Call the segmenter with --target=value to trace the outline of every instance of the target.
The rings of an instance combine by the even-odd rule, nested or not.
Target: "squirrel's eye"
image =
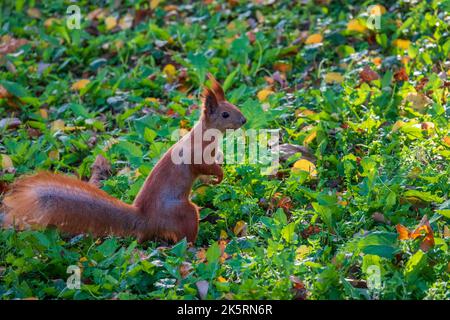
[[[229,113],[227,112],[223,112],[222,115],[223,118],[228,118],[229,117]]]

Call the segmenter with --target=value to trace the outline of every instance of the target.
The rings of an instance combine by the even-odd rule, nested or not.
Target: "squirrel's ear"
[[[203,109],[206,114],[213,114],[216,110],[218,106],[218,101],[216,96],[212,90],[206,87],[203,91],[202,95],[203,101]]]
[[[207,75],[211,83],[211,88],[215,95],[218,101],[224,101],[225,99],[225,95],[223,89],[219,83],[210,72]]]

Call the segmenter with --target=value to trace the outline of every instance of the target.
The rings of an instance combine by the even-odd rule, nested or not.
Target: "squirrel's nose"
[[[247,121],[245,117],[242,117],[241,120],[242,125],[244,125]]]

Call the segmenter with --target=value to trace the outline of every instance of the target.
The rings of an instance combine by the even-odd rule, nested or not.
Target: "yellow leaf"
[[[148,97],[144,99],[145,102],[150,103],[154,103],[159,104],[159,100],[156,98],[152,97]]]
[[[89,260],[85,257],[81,257],[79,260],[79,262],[85,262]]]
[[[219,282],[224,283],[228,281],[224,278],[225,277],[220,276],[219,275],[218,280]]]
[[[227,239],[228,237],[228,235],[226,231],[222,229],[220,232],[220,239]]]
[[[233,230],[234,234],[237,236],[242,235],[243,237],[246,233],[247,225],[248,224],[244,221],[241,220],[237,222]]]
[[[47,119],[48,119],[48,110],[44,108],[40,109],[39,108],[39,113],[42,118]]]
[[[0,161],[1,167],[3,169],[7,169],[15,167],[13,165],[12,159],[7,155],[3,154],[0,156],[1,163]]]
[[[322,35],[320,34],[313,34],[309,36],[308,36],[306,40],[305,39],[305,44],[314,44],[321,43],[323,39]]]
[[[87,86],[90,82],[90,80],[88,79],[82,79],[72,84],[72,90],[77,90],[79,91]]]
[[[324,79],[326,83],[339,83],[343,82],[344,78],[340,73],[336,72],[331,72],[326,74],[325,73]]]
[[[117,18],[113,16],[108,16],[105,20],[106,30],[110,30],[116,27],[117,25]]]
[[[176,70],[175,66],[171,64],[167,64],[163,69],[163,72],[166,76],[169,81],[170,82],[174,80],[176,74]]]
[[[53,132],[60,131],[64,131],[65,127],[65,122],[62,120],[55,120],[51,125],[51,131]]]
[[[270,88],[267,88],[260,90],[257,94],[258,99],[262,102],[263,101],[265,101],[269,95],[274,93]]]
[[[375,6],[371,6],[370,11],[370,15],[381,15],[387,12],[386,8],[382,5],[373,5]]]
[[[315,177],[317,176],[317,172],[316,167],[313,163],[305,159],[299,159],[301,160],[297,160],[294,164],[292,170],[294,172],[304,171],[309,172],[310,176],[311,177]]]
[[[161,0],[151,0],[150,3],[150,8],[153,10],[159,5],[160,1]]]
[[[410,45],[410,40],[404,39],[397,39],[393,41],[393,45],[399,48],[404,50],[408,50]]]
[[[353,19],[349,21],[347,25],[347,30],[350,31],[358,32],[362,33],[366,31],[367,30],[366,26],[360,23],[358,19]]]
[[[303,144],[305,146],[309,145],[317,136],[317,131],[315,130],[312,132],[304,139]]]
[[[296,251],[296,259],[298,260],[302,260],[311,252],[311,248],[309,246],[305,245],[301,245]]]

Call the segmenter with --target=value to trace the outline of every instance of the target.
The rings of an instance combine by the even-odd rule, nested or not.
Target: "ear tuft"
[[[213,114],[218,106],[218,103],[217,98],[214,92],[210,89],[206,87],[205,87],[202,93],[203,107],[204,111],[208,114]]]
[[[211,81],[211,88],[215,95],[218,101],[224,101],[225,99],[225,95],[223,89],[219,83],[210,72],[207,75],[209,80]]]

